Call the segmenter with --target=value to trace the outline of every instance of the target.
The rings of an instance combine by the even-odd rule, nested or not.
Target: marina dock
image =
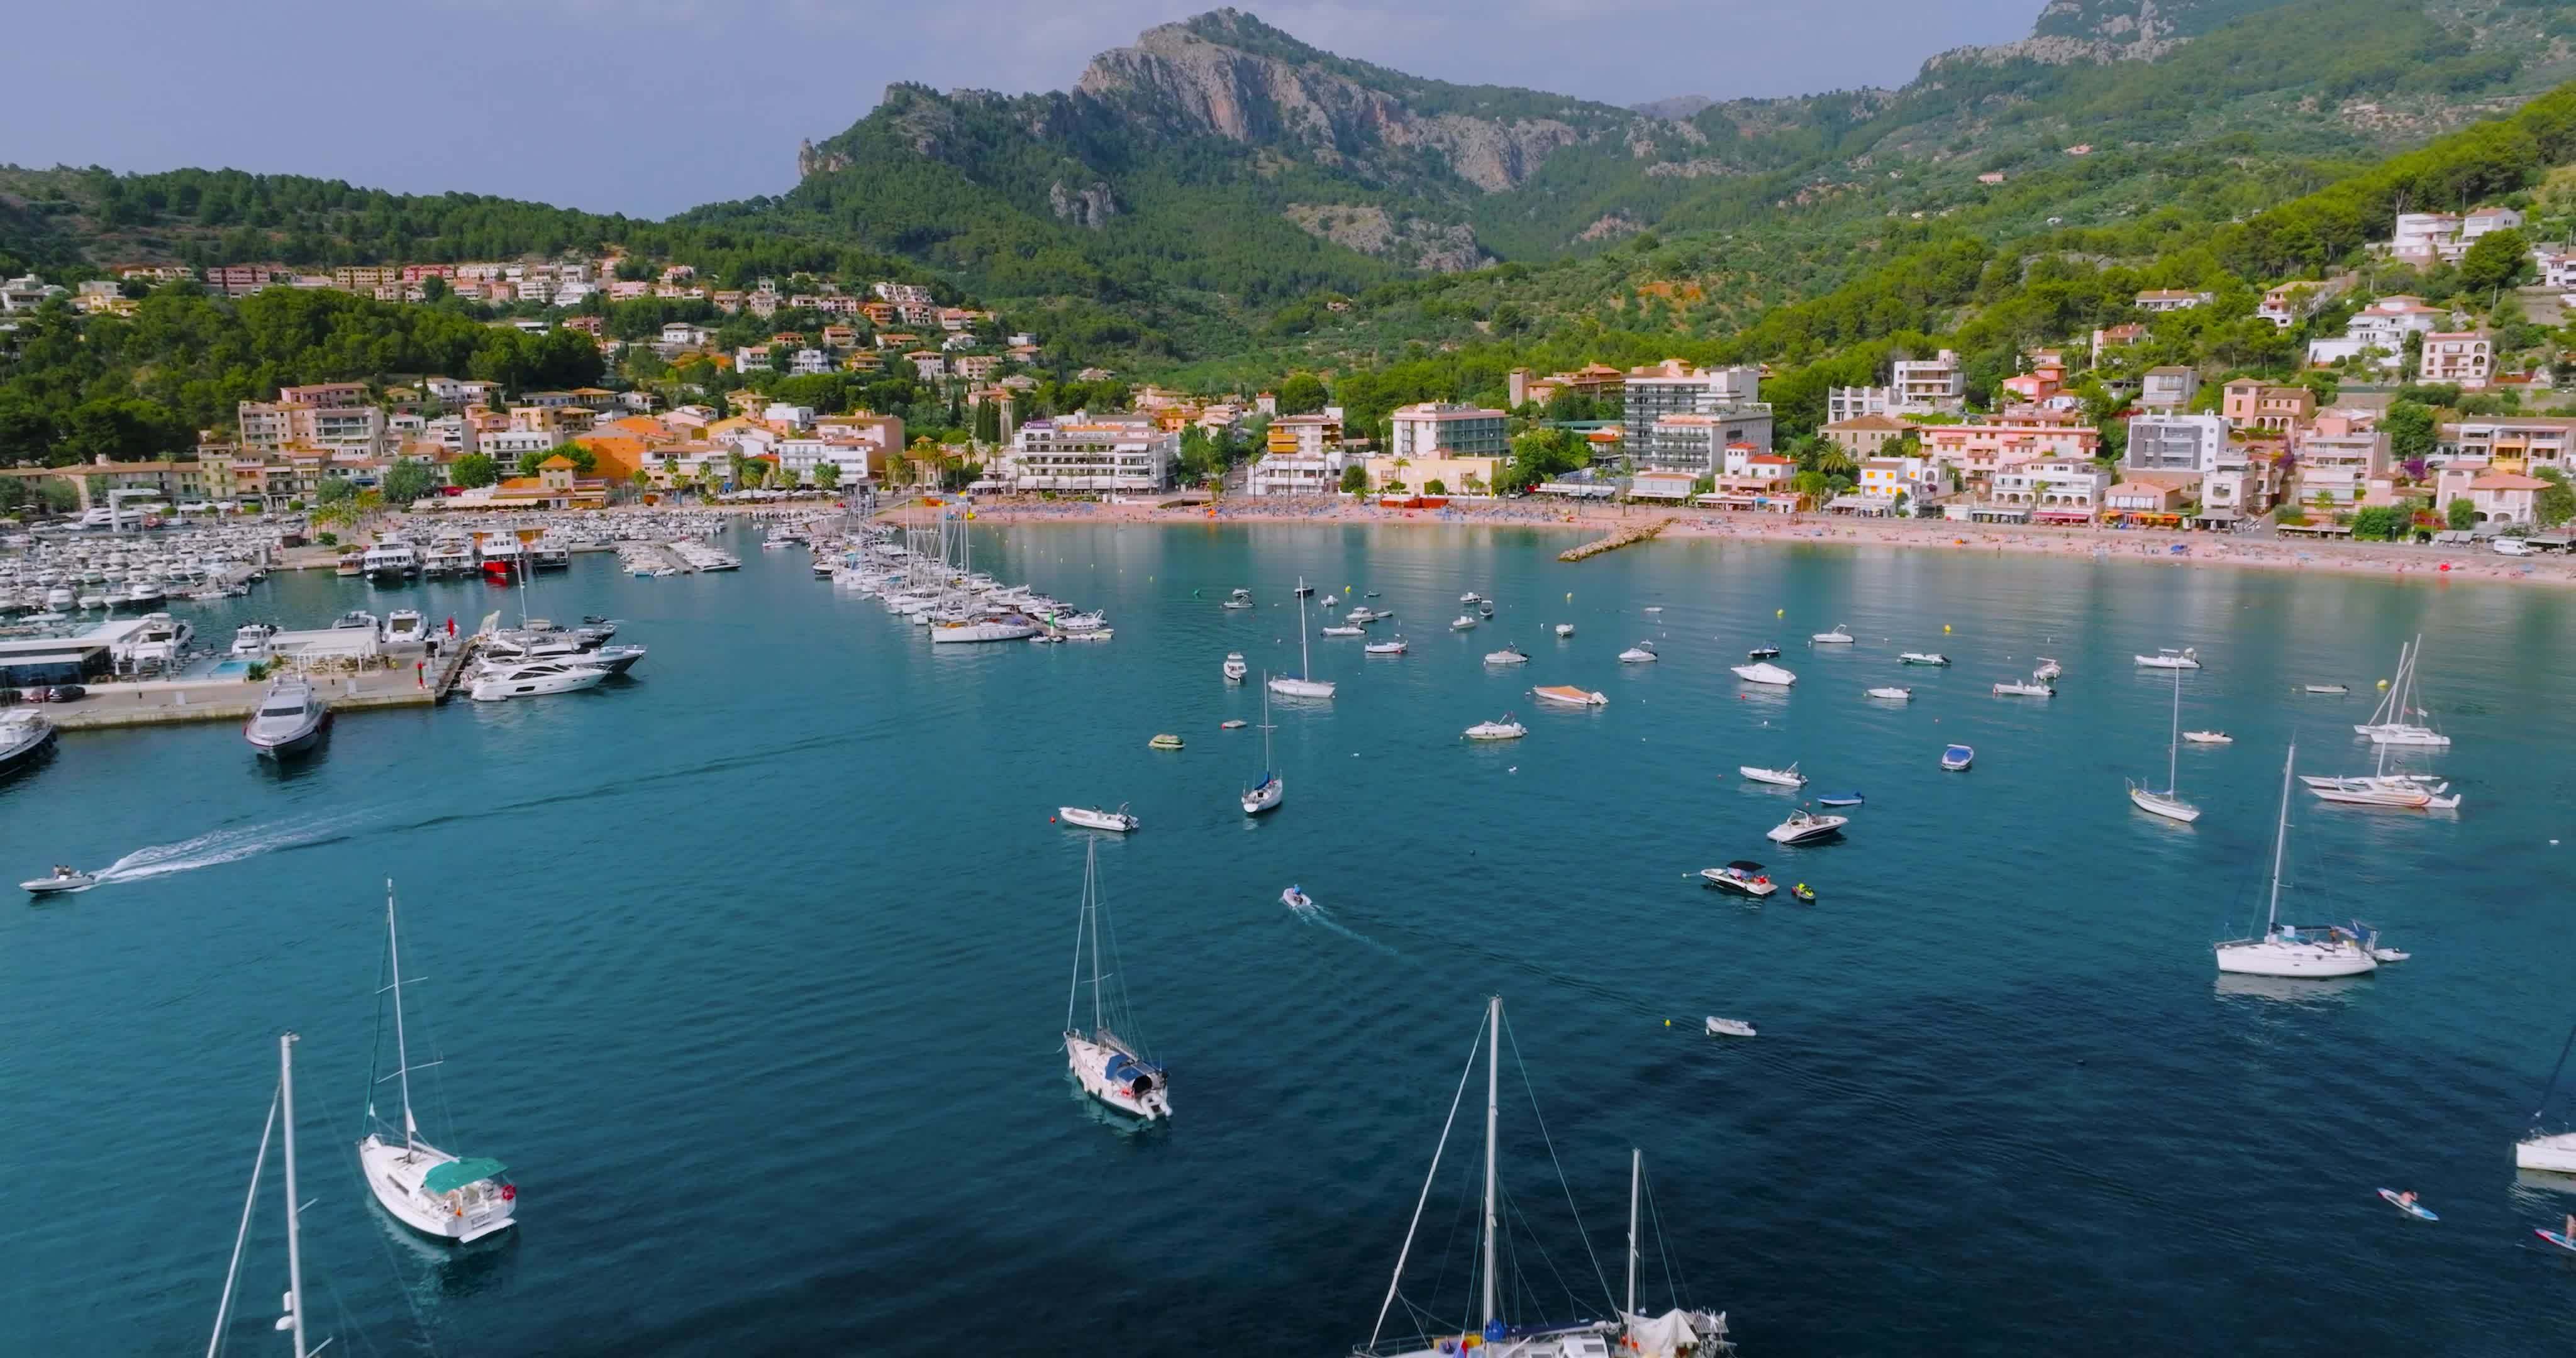
[[[1568,562],[1578,562],[1593,556],[1652,539],[1678,520],[1666,516],[1652,523],[1626,527],[1610,535],[1561,552],[1558,559]]]
[[[268,689],[266,683],[237,680],[178,680],[102,686],[74,703],[48,704],[43,710],[50,723],[65,731],[96,730],[198,722],[245,722]],[[334,712],[432,705],[433,693],[407,665],[401,669],[316,679],[317,688]]]

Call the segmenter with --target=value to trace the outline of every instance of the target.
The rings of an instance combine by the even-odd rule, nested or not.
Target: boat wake
[[[1310,902],[1307,906],[1289,906],[1290,914],[1308,923],[1317,925],[1363,945],[1383,952],[1390,956],[1401,958],[1405,956],[1394,948],[1346,927],[1327,914],[1322,906]]]
[[[138,881],[222,864],[265,853],[336,840],[368,817],[368,812],[348,812],[335,815],[216,830],[176,843],[146,847],[127,854],[96,873],[99,884]]]

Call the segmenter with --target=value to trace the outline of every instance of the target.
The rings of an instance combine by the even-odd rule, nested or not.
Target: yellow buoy
[[[2385,690],[2389,685],[2389,681],[2384,678],[2376,682],[2377,689]]]
[[[1785,617],[1785,609],[1775,609],[1775,617]]]
[[[1947,624],[1944,624],[1943,631],[1946,634],[1950,634],[1952,630],[1951,625]]]
[[[1671,1026],[1671,1022],[1668,1018],[1664,1021],[1664,1025],[1668,1028]]]

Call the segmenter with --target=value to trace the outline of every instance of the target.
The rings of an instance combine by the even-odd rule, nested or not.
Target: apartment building
[[[2081,523],[2091,521],[2104,507],[2111,478],[2088,459],[2047,458],[2019,464],[1992,476],[1992,503],[2027,509],[2033,522]]]
[[[1417,461],[1449,457],[1508,457],[1507,411],[1459,404],[1433,402],[1398,407],[1390,417],[1389,456]]]
[[[2369,427],[2361,420],[2347,415],[2320,415],[2311,426],[2300,431],[2293,441],[2297,457],[2296,497],[2303,503],[2322,499],[2345,509],[2360,503],[2372,478],[2386,476],[2390,468],[2390,437]]]
[[[1179,434],[1160,430],[1148,416],[1094,416],[1079,410],[1068,416],[1030,421],[1020,427],[1008,457],[987,476],[1013,490],[1106,493],[1154,493],[1169,488],[1172,467],[1178,455]]]
[[[2456,462],[2487,464],[2502,472],[2530,475],[2547,466],[2576,474],[2576,418],[2524,416],[2520,417],[2481,417],[2438,426],[2436,460],[2446,465]]]
[[[1344,462],[1341,450],[1343,427],[1339,417],[1317,414],[1278,417],[1267,427],[1264,456],[1252,467],[1248,480],[1249,494],[1260,496],[1332,493],[1338,488]]]
[[[1748,365],[1700,370],[1675,359],[1634,370],[1624,375],[1623,450],[1638,467],[1710,474],[1716,469],[1718,450],[1731,443],[1744,442],[1766,452],[1774,445],[1774,419],[1771,407],[1760,399],[1760,369]]]
[[[2186,410],[2195,398],[2200,387],[2200,376],[2196,369],[2181,365],[2168,365],[2149,369],[2141,378],[2138,405],[2149,410],[2164,411]]]
[[[2307,422],[2315,413],[2314,393],[2304,385],[2268,385],[2254,378],[2237,378],[2222,386],[2222,413],[2232,426],[2238,429],[2283,432]]]
[[[2421,381],[2434,384],[2457,384],[2466,390],[2487,386],[2494,373],[2493,339],[2482,331],[2429,332],[2424,336],[2419,371]]]
[[[2215,414],[2149,414],[2132,418],[2127,424],[2127,444],[2120,464],[2124,473],[2156,472],[2205,474],[2216,470],[2228,450],[2230,431],[2227,419]]]

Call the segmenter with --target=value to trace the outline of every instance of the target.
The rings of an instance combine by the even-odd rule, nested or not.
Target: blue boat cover
[[[1162,1072],[1159,1066],[1136,1060],[1122,1053],[1113,1053],[1104,1065],[1104,1078],[1110,1081],[1124,1083],[1140,1076],[1148,1077],[1159,1076]]]
[[[1947,747],[1945,755],[1951,757],[1970,756],[1972,752],[1969,747],[1955,744]]]

